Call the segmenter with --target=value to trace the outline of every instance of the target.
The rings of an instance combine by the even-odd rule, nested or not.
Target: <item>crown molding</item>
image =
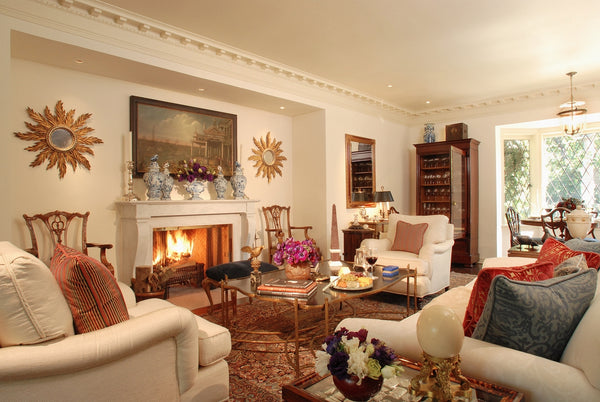
[[[435,120],[449,116],[467,113],[482,114],[490,113],[499,106],[516,108],[528,102],[536,102],[569,94],[570,86],[486,99],[464,104],[417,111],[411,111],[336,83],[294,68],[224,44],[219,42],[161,22],[96,0],[33,0],[34,2],[86,18],[157,41],[170,46],[181,48],[203,56],[217,59],[219,63],[226,63],[251,69],[278,79],[320,92],[329,100],[334,99],[343,105],[356,104],[403,121],[410,121],[426,119]],[[593,82],[572,87],[577,92],[599,89],[600,82]]]

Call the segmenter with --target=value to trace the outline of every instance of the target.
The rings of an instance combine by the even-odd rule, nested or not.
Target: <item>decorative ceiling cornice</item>
[[[221,60],[259,70],[293,82],[304,84],[326,92],[332,95],[367,105],[398,116],[405,119],[442,117],[442,115],[465,112],[478,112],[498,106],[514,104],[555,97],[568,92],[569,88],[552,89],[496,98],[492,98],[465,104],[431,109],[413,112],[336,83],[270,60],[166,24],[107,4],[96,0],[34,0],[45,5],[50,6],[118,28],[156,40],[161,40],[173,46],[179,46],[206,56],[215,57]],[[600,82],[575,86],[575,91],[599,88]]]

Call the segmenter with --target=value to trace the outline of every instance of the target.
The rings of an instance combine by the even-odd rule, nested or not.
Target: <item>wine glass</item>
[[[366,260],[368,264],[367,271],[367,272],[369,276],[373,276],[374,268],[374,266],[377,261],[378,257],[378,253],[377,248],[372,247],[368,247],[366,251]]]

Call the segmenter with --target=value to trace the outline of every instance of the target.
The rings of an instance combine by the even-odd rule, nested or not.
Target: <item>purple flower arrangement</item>
[[[316,352],[316,360],[315,367],[318,374],[322,376],[330,373],[341,380],[349,378],[353,375],[357,376],[361,382],[366,376],[376,380],[381,377],[390,378],[403,371],[394,351],[379,340],[374,338],[367,342],[368,331],[364,328],[356,332],[352,332],[345,328],[341,328],[332,335],[327,336],[321,350]]]
[[[289,237],[284,242],[278,244],[276,252],[273,256],[273,260],[276,265],[282,265],[285,263],[294,266],[298,265],[304,262],[309,262],[314,267],[318,263],[320,258],[318,253],[312,240],[295,241],[293,237]]]
[[[179,166],[178,171],[177,177],[179,182],[186,181],[190,183],[196,180],[212,182],[215,177],[214,173],[210,172],[206,166],[202,166],[195,160],[181,161]]]

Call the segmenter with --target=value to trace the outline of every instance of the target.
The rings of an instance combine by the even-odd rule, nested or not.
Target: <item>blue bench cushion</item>
[[[206,270],[206,276],[211,279],[218,281],[224,280],[226,275],[230,279],[246,277],[250,276],[252,269],[250,260],[245,260],[241,261],[238,261],[216,265]],[[268,263],[262,262],[259,268],[260,272],[267,272],[275,270],[278,270],[278,267]]]

